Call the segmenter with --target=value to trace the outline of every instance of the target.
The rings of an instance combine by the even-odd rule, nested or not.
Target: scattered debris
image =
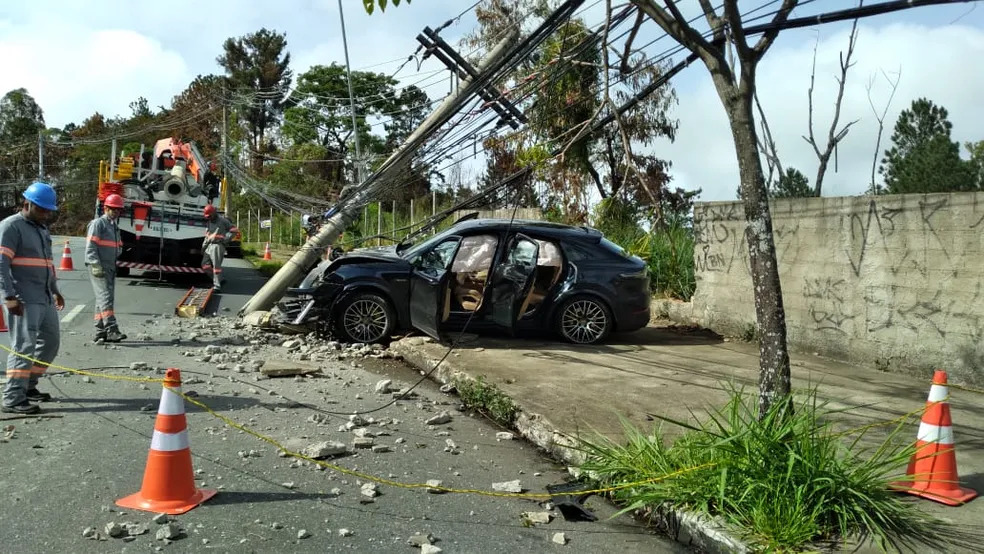
[[[339,537],[340,536],[346,537],[353,536],[354,532],[346,528],[342,528],[338,530]]]
[[[496,435],[496,439],[500,441],[503,440],[512,440],[515,438],[514,437],[513,433],[509,432],[497,432]]]
[[[311,533],[310,533],[305,529],[300,529],[297,534],[297,538],[302,540],[311,537]]]
[[[392,384],[392,380],[388,379],[384,379],[377,382],[375,386],[375,393],[385,394],[393,391],[389,386]]]
[[[437,415],[432,417],[425,422],[428,425],[436,425],[445,424],[451,422],[452,418],[450,413],[446,411],[442,411],[441,413]]]
[[[428,488],[427,491],[433,494],[442,494],[447,491],[435,487],[443,487],[441,480],[429,480],[425,482],[428,487],[433,487],[435,488]]]
[[[424,534],[416,533],[407,540],[407,544],[417,547],[421,547],[425,545],[430,545],[434,543],[435,539],[432,535],[428,533]]]
[[[168,522],[159,528],[156,533],[156,540],[160,541],[167,540],[174,540],[180,537],[181,530],[178,524],[173,522]]]
[[[119,538],[123,536],[126,532],[124,528],[119,524],[115,522],[111,522],[106,524],[104,530],[107,535],[113,538]]]
[[[344,443],[329,441],[325,441],[312,444],[304,448],[301,453],[306,456],[313,459],[320,459],[347,453],[347,448]]]
[[[426,544],[421,547],[421,554],[439,554],[443,550],[436,546],[428,544]]]
[[[378,485],[373,482],[362,484],[361,489],[361,495],[370,498],[376,498],[379,494],[378,489]]]
[[[534,525],[539,524],[548,524],[552,518],[552,514],[549,512],[524,512],[522,515],[523,519]]]
[[[520,480],[517,479],[512,481],[493,483],[492,487],[494,491],[502,492],[517,493],[521,493],[523,489],[522,488]]]
[[[164,513],[159,513],[154,516],[152,520],[155,524],[166,524],[169,520],[169,516]]]
[[[321,372],[319,367],[308,364],[283,360],[266,360],[259,372],[268,377],[282,377],[311,374]]]
[[[559,532],[554,534],[552,538],[552,542],[557,544],[564,545],[567,543],[567,539],[565,533]]]

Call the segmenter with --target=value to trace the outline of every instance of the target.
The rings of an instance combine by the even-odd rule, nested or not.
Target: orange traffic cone
[[[272,259],[269,242],[267,242],[265,248],[264,254],[262,259],[265,260],[270,260]]]
[[[166,371],[165,381],[141,490],[137,493],[118,500],[115,504],[127,508],[174,515],[185,513],[215,495],[217,491],[196,489],[194,479],[190,449],[187,432],[183,398],[174,391],[180,392],[180,373],[178,369],[171,368]]]
[[[68,240],[66,240],[62,258],[60,264],[59,271],[74,271],[72,256]]]
[[[964,504],[977,496],[977,492],[967,488],[960,487],[954,448],[954,441],[949,404],[945,401],[948,396],[947,375],[945,371],[937,370],[934,375],[926,407],[921,420],[916,443],[917,451],[912,457],[908,466],[907,473],[911,481],[897,483],[893,487],[905,492],[952,506]]]

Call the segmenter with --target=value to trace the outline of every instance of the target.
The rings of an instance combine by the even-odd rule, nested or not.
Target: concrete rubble
[[[493,490],[498,492],[517,493],[521,493],[523,489],[522,488],[520,480],[511,480],[513,481],[493,483],[492,486]]]

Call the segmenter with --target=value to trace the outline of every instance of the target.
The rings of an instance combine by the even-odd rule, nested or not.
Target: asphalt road
[[[547,511],[543,499],[501,498],[472,494],[436,494],[384,485],[371,503],[359,491],[365,480],[278,456],[276,447],[224,424],[195,406],[186,406],[193,459],[199,487],[220,489],[216,497],[176,519],[184,533],[171,545],[154,538],[158,527],[147,512],[122,513],[113,502],[140,489],[160,394],[160,385],[85,377],[53,369],[40,385],[58,400],[43,405],[46,413],[60,418],[3,420],[0,427],[13,425],[13,437],[0,444],[0,485],[5,501],[0,504],[0,541],[8,552],[74,552],[145,551],[157,548],[191,551],[222,550],[240,552],[413,551],[406,541],[414,533],[431,534],[443,552],[686,552],[682,546],[647,531],[626,516],[612,517],[616,509],[596,495],[585,504],[600,517],[596,522],[566,522],[557,511],[549,524],[524,524],[522,513]],[[321,363],[322,375],[305,378],[258,379],[258,373],[235,373],[204,359],[204,347],[212,343],[223,352],[234,352],[249,334],[229,320],[264,279],[241,260],[226,260],[228,283],[217,301],[218,325],[166,317],[191,283],[132,277],[118,280],[116,313],[131,339],[116,346],[92,345],[92,293],[82,262],[82,240],[71,239],[75,272],[60,272],[60,283],[68,305],[62,315],[62,350],[54,363],[107,375],[161,377],[156,371],[130,371],[131,362],[145,362],[153,368],[180,367],[187,384],[183,387],[218,412],[293,448],[328,439],[352,444],[353,434],[342,430],[350,413],[381,407],[392,397],[373,392],[378,380],[389,377],[396,389],[414,383],[418,376],[403,365],[385,360],[360,359]],[[427,380],[417,388],[418,396],[363,416],[374,418],[375,443],[391,446],[392,452],[358,451],[329,461],[343,467],[409,484],[436,479],[453,488],[491,490],[492,483],[520,479],[526,492],[543,493],[546,485],[566,481],[567,472],[521,440],[496,440],[499,429],[485,420],[457,411],[458,401]],[[146,523],[150,531],[127,542],[112,538],[101,541],[83,538],[83,530],[92,526],[105,537],[104,528],[109,523]],[[287,359],[291,354],[277,345],[249,354],[263,360]],[[453,414],[451,423],[429,426],[424,421],[445,410]],[[552,543],[555,533],[566,533],[567,545]],[[297,538],[303,528],[311,537]]]

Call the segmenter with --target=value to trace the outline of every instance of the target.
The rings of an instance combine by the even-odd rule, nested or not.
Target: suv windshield
[[[399,252],[399,255],[403,258],[408,260],[416,256],[424,250],[435,244],[451,233],[450,229],[433,236]]]

